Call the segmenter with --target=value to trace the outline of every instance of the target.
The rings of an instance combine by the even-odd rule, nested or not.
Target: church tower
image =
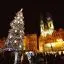
[[[51,17],[50,14],[47,14],[47,16],[46,19],[44,19],[43,17],[40,17],[40,34],[41,34],[41,36],[46,37],[47,35],[52,35],[53,31],[54,31],[54,25],[53,25],[53,21]],[[45,20],[43,21],[43,20]],[[44,22],[45,21],[45,22]]]
[[[49,29],[54,29],[53,21],[50,16],[49,18],[48,16],[47,21]]]
[[[43,17],[41,17],[40,20],[40,34],[43,35],[44,35],[44,26]]]
[[[53,35],[52,34],[54,30],[54,28],[53,21],[49,15],[46,19],[47,19],[48,28],[49,32],[49,35]]]

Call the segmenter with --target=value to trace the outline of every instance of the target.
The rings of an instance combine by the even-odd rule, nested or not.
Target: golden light
[[[52,47],[50,46],[55,47],[55,43],[49,43],[44,46],[47,47],[51,48]]]
[[[51,43],[52,47],[55,47],[55,43]]]
[[[63,43],[59,42],[54,43],[57,45],[54,47],[61,47],[63,45],[61,44]]]
[[[61,55],[61,51],[57,52],[60,54],[58,55]]]
[[[64,40],[62,38],[60,39],[55,40],[58,42],[62,42]]]
[[[49,43],[44,46],[47,47],[51,48],[51,44]]]
[[[43,52],[43,50],[42,46],[41,46],[39,51],[42,52]]]
[[[64,50],[63,53],[64,55]]]
[[[55,43],[56,43],[56,47],[60,47],[58,48],[62,47],[64,42],[62,38],[61,39],[57,39]]]

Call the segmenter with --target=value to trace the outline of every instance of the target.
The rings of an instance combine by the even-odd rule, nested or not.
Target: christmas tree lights
[[[10,23],[11,29],[10,28],[9,32],[6,42],[5,41],[6,48],[10,49],[11,48],[17,50],[22,50],[23,48],[23,44],[24,32],[24,23],[23,19],[24,19],[22,11],[24,9],[22,9],[15,15],[17,16],[13,18],[15,19]]]

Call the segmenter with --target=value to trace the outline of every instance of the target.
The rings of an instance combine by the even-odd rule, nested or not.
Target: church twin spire
[[[48,35],[51,35],[53,33],[54,29],[53,21],[51,17],[49,16],[46,17],[46,20],[43,21],[43,17],[41,15],[40,21],[41,19],[40,26],[41,35],[45,37]],[[44,21],[45,21],[45,22],[44,23]]]

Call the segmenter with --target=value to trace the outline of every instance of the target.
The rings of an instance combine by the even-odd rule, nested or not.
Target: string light
[[[10,38],[12,38],[12,35],[10,35]]]
[[[20,17],[17,17],[18,20]]]
[[[20,21],[17,22],[20,23]]]
[[[21,45],[19,45],[19,48],[21,48]]]
[[[12,44],[7,47],[13,47],[14,49],[13,45],[14,47],[13,43],[18,43],[17,42],[18,38],[20,38],[19,41],[18,45],[19,44],[22,42],[23,42],[24,33],[23,35],[24,31],[24,24],[23,17],[24,19],[22,11],[24,9],[22,9],[16,14],[16,18],[15,16],[14,19],[10,24],[11,28],[9,32],[9,35],[6,41],[7,44],[6,45],[10,44],[8,43]],[[22,45],[15,47],[15,49],[19,47],[20,47],[21,49]],[[12,39],[11,40],[11,38],[12,38]],[[13,41],[14,41],[15,42],[13,42]]]
[[[22,32],[20,29],[20,34]]]
[[[17,43],[17,40],[15,40],[14,43]]]
[[[15,24],[17,20],[14,20],[14,22]]]
[[[17,32],[17,30],[14,31]]]

